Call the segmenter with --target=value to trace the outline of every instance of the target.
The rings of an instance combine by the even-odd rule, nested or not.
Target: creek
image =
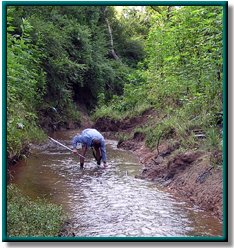
[[[80,170],[79,165],[79,159],[69,151],[51,142],[46,146],[34,149],[31,156],[17,165],[11,168],[12,182],[17,184],[21,190],[32,198],[42,197],[56,204],[61,204],[68,215],[71,222],[72,233],[78,237],[159,237],[222,236],[222,223],[216,218],[209,213],[205,212],[194,206],[171,194],[163,188],[152,182],[135,178],[140,172],[142,167],[139,163],[139,159],[132,152],[122,150],[117,148],[117,141],[113,140],[106,140],[108,161],[108,169],[97,168],[91,160],[94,160],[90,150],[88,151],[84,170]],[[70,146],[72,137],[76,134],[77,130],[54,133],[52,137],[58,140],[65,145]]]

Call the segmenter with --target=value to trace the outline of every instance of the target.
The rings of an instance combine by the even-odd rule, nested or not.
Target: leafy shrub
[[[222,6],[188,6],[179,8],[170,7],[170,11],[165,7],[157,7],[157,9],[150,17],[150,26],[145,47],[146,57],[144,61],[138,64],[138,69],[130,73],[129,77],[124,86],[123,96],[113,96],[112,101],[108,102],[102,101],[102,104],[96,110],[96,118],[106,116],[120,119],[127,116],[140,115],[142,109],[153,108],[158,112],[160,116],[167,116],[156,125],[153,122],[142,128],[146,136],[146,142],[149,147],[154,147],[162,134],[168,135],[173,133],[180,140],[182,147],[192,148],[196,148],[200,145],[206,144],[206,149],[214,148],[214,144],[220,143],[221,137],[216,127],[215,114],[222,112]],[[198,126],[207,136],[206,140],[197,140],[191,131]]]
[[[40,62],[42,57],[37,47],[33,45],[29,36],[29,33],[32,27],[27,20],[23,20],[21,26],[22,32],[21,36],[17,35],[14,35],[14,28],[12,25],[13,20],[14,8],[7,8],[8,14],[7,19],[8,23],[7,30],[7,131],[8,153],[11,157],[19,154],[20,152],[28,142],[34,141],[45,137],[43,133],[39,128],[37,122],[37,108],[42,102],[42,96],[44,91],[45,81],[45,75],[40,66]]]

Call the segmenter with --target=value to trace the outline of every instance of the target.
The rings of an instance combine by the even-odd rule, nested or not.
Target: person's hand
[[[73,149],[72,153],[73,151],[73,154],[77,154],[78,153],[77,149]]]

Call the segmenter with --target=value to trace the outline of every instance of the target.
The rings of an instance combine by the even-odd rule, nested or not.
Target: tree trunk
[[[114,49],[114,45],[112,31],[108,18],[106,16],[105,20],[107,24],[108,28],[108,30],[110,38],[110,46],[111,50],[110,51],[111,55],[115,60],[119,60],[119,58]]]

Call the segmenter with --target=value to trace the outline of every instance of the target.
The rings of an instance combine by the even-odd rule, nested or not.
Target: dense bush
[[[145,127],[145,132],[148,134],[147,143],[151,148],[155,146],[162,130],[173,129],[182,141],[185,147],[197,146],[198,142],[193,139],[188,139],[189,135],[193,135],[193,132],[187,132],[197,127],[203,131],[207,138],[206,149],[214,148],[216,141],[216,147],[221,149],[221,141],[222,136],[217,126],[217,122],[216,117],[218,113],[222,113],[222,55],[223,48],[222,39],[223,31],[222,20],[223,14],[221,6],[189,6],[177,8],[173,7],[158,7],[153,9],[147,9],[150,14],[150,27],[145,46],[146,56],[145,61],[138,64],[138,69],[129,75],[127,83],[124,86],[124,94],[120,97],[114,96],[111,102],[107,104],[100,104],[94,116],[97,118],[104,116],[121,119],[124,116],[138,115],[147,108],[153,108],[158,112],[159,116],[166,116],[160,125],[151,125],[151,127]]]
[[[15,7],[7,7],[7,16],[8,20],[7,29],[7,131],[8,153],[9,157],[18,156],[23,148],[30,142],[43,139],[44,135],[39,127],[46,129],[54,129],[66,126],[71,122],[78,124],[80,120],[79,105],[84,105],[90,110],[96,106],[98,95],[103,93],[105,101],[111,99],[113,95],[121,95],[128,76],[133,69],[123,62],[127,60],[122,57],[131,55],[120,53],[122,48],[118,47],[116,53],[122,56],[116,59],[110,56],[110,35],[107,23],[113,27],[114,37],[121,37],[122,45],[132,43],[124,33],[125,29],[116,33],[115,28],[117,21],[113,7],[107,6],[17,6]],[[142,51],[140,42],[137,47]],[[139,56],[135,50],[135,57]]]
[[[45,87],[45,74],[39,65],[42,58],[41,52],[37,46],[33,45],[29,33],[32,27],[27,20],[23,20],[21,25],[22,35],[14,35],[14,28],[12,25],[14,9],[8,9],[8,14],[7,18],[8,24],[7,31],[7,131],[8,153],[8,157],[18,156],[27,143],[31,141],[39,140],[44,137],[43,132],[38,127],[37,122],[38,118],[37,114],[37,110],[42,103],[42,99]]]

